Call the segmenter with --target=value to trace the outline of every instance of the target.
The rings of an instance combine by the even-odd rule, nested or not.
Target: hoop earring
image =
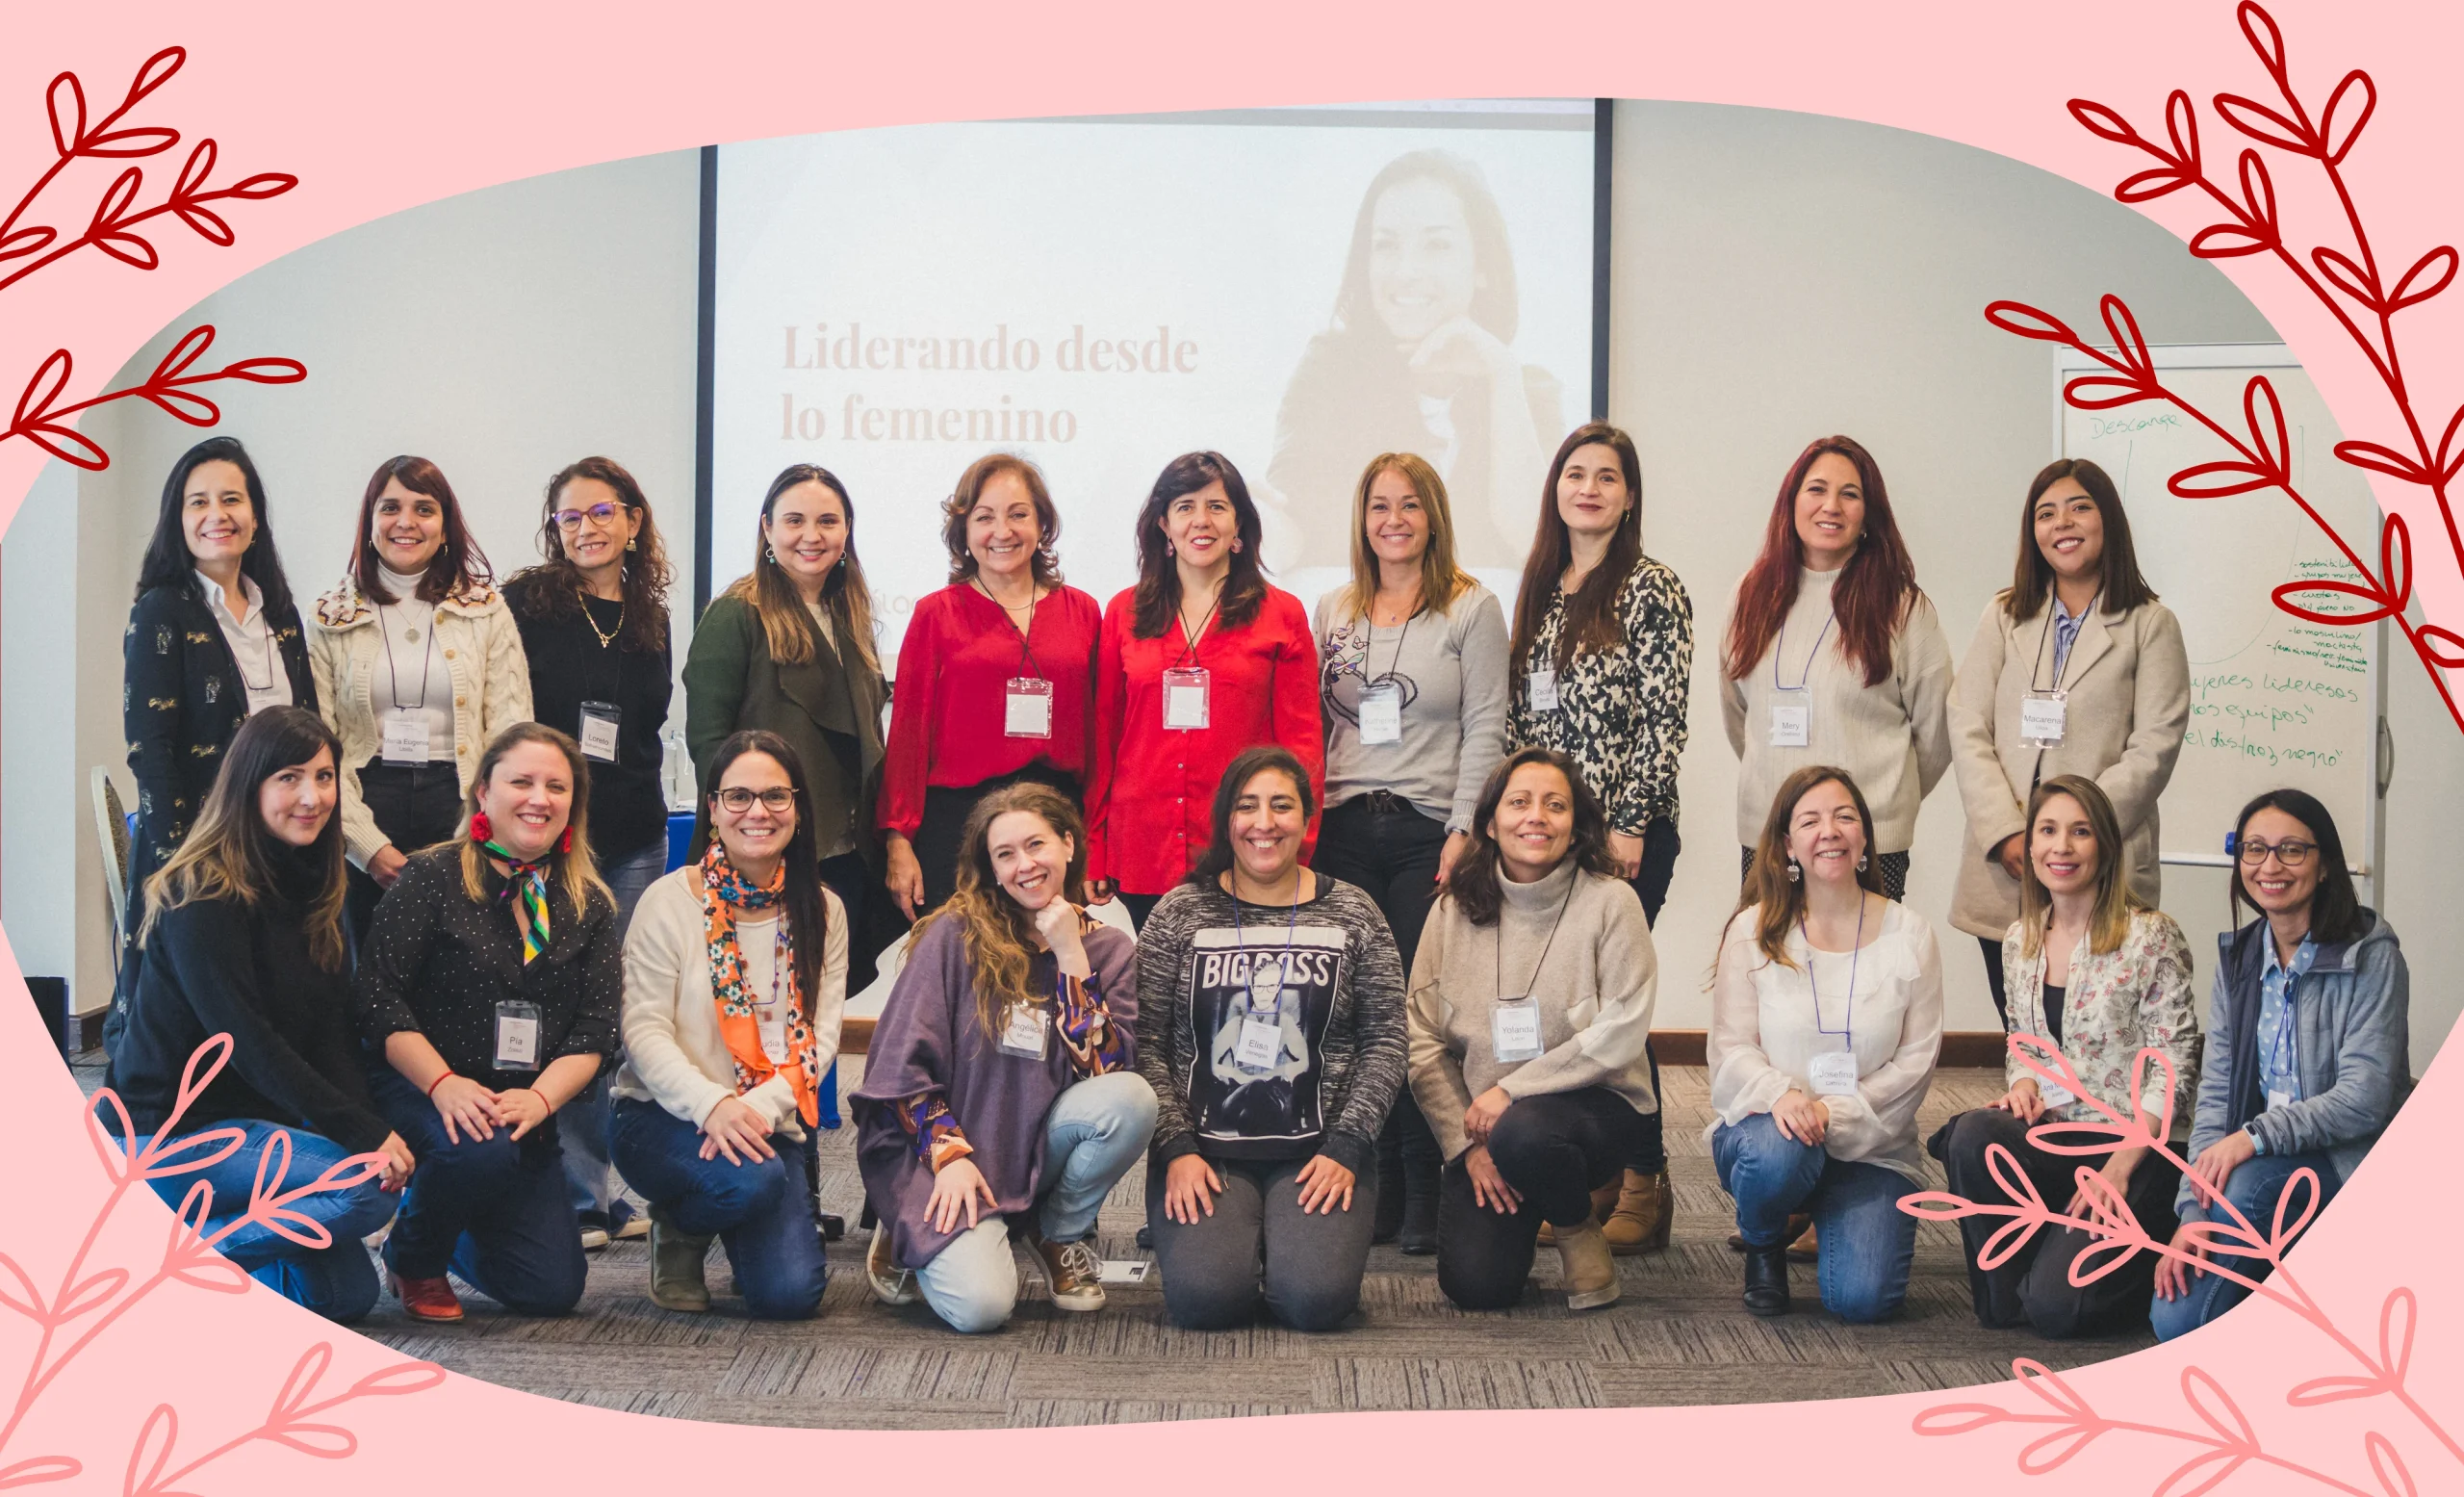
[[[1801,878],[1801,866],[1792,857],[1788,863],[1786,870],[1786,877],[1792,883],[1798,882]]]
[[[1868,867],[1868,856],[1861,852],[1857,866],[1859,871],[1865,871]]]
[[[1176,556],[1176,549],[1173,543],[1168,540],[1166,548],[1166,554],[1168,558]]]

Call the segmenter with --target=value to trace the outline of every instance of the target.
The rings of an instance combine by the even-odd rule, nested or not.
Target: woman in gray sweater
[[[1543,1220],[1553,1225],[1570,1309],[1608,1304],[1620,1293],[1607,1240],[1594,1214],[1593,1191],[1615,1184],[1644,1123],[1658,1107],[1644,1051],[1656,996],[1656,962],[1648,923],[1608,845],[1606,816],[1565,754],[1529,747],[1508,757],[1487,780],[1474,817],[1474,841],[1427,923],[1413,972],[1408,1022],[1411,1084],[1448,1159],[1438,1228],[1439,1287],[1463,1308],[1505,1308],[1521,1301]]]

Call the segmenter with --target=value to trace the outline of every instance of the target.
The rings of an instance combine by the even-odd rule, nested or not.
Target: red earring
[[[572,849],[573,836],[572,829],[569,824],[559,839],[557,849],[558,853],[570,853]]]
[[[483,812],[475,812],[471,819],[470,834],[472,840],[478,842],[485,842],[492,839],[492,828],[488,815]]]

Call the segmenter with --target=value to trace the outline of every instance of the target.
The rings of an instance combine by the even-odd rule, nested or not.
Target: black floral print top
[[[1615,831],[1640,836],[1654,819],[1676,820],[1679,809],[1678,767],[1688,737],[1687,706],[1693,650],[1692,611],[1687,592],[1671,568],[1646,555],[1639,560],[1618,595],[1617,608],[1627,642],[1614,649],[1581,651],[1560,664],[1557,646],[1565,620],[1565,594],[1554,590],[1525,662],[1514,668],[1507,739],[1509,751],[1535,745],[1556,748],[1574,759]],[[1554,668],[1557,705],[1553,710],[1535,710],[1530,701],[1530,672],[1535,668]]]

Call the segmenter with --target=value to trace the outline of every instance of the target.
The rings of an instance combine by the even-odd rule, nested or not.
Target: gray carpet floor
[[[511,1316],[465,1288],[466,1322],[434,1329],[410,1323],[389,1296],[358,1329],[380,1342],[475,1378],[572,1402],[678,1418],[820,1427],[909,1429],[1062,1425],[1352,1410],[1620,1407],[1819,1399],[1949,1388],[2005,1380],[2015,1355],[2063,1370],[2152,1344],[2145,1329],[2066,1345],[1976,1326],[1954,1229],[1922,1224],[1906,1308],[1893,1324],[1851,1327],[1821,1311],[1811,1264],[1791,1270],[1797,1313],[1762,1321],[1740,1308],[1741,1259],[1724,1245],[1733,1222],[1700,1134],[1708,1119],[1707,1074],[1699,1068],[1666,1068],[1663,1080],[1678,1218],[1666,1252],[1619,1259],[1623,1296],[1612,1307],[1569,1313],[1557,1292],[1554,1254],[1544,1249],[1522,1304],[1506,1312],[1464,1313],[1437,1292],[1432,1259],[1373,1249],[1358,1314],[1338,1332],[1302,1335],[1265,1322],[1236,1332],[1184,1332],[1165,1322],[1159,1285],[1113,1286],[1106,1310],[1091,1315],[1057,1312],[1022,1254],[1025,1290],[1012,1324],[990,1336],[959,1337],[923,1308],[880,1305],[864,1284],[852,1126],[822,1136],[824,1201],[849,1218],[848,1238],[830,1249],[831,1283],[818,1320],[788,1325],[749,1321],[730,1293],[723,1256],[711,1257],[712,1313],[663,1312],[647,1300],[647,1243],[620,1242],[594,1255],[587,1294],[576,1314],[549,1322]],[[1104,1206],[1098,1243],[1106,1257],[1136,1258],[1143,1171],[1133,1171]],[[1923,1129],[1999,1094],[1994,1072],[1942,1071],[1923,1112]],[[89,1089],[100,1084],[99,1066],[77,1067]],[[856,1085],[861,1058],[849,1058],[841,1083]]]

